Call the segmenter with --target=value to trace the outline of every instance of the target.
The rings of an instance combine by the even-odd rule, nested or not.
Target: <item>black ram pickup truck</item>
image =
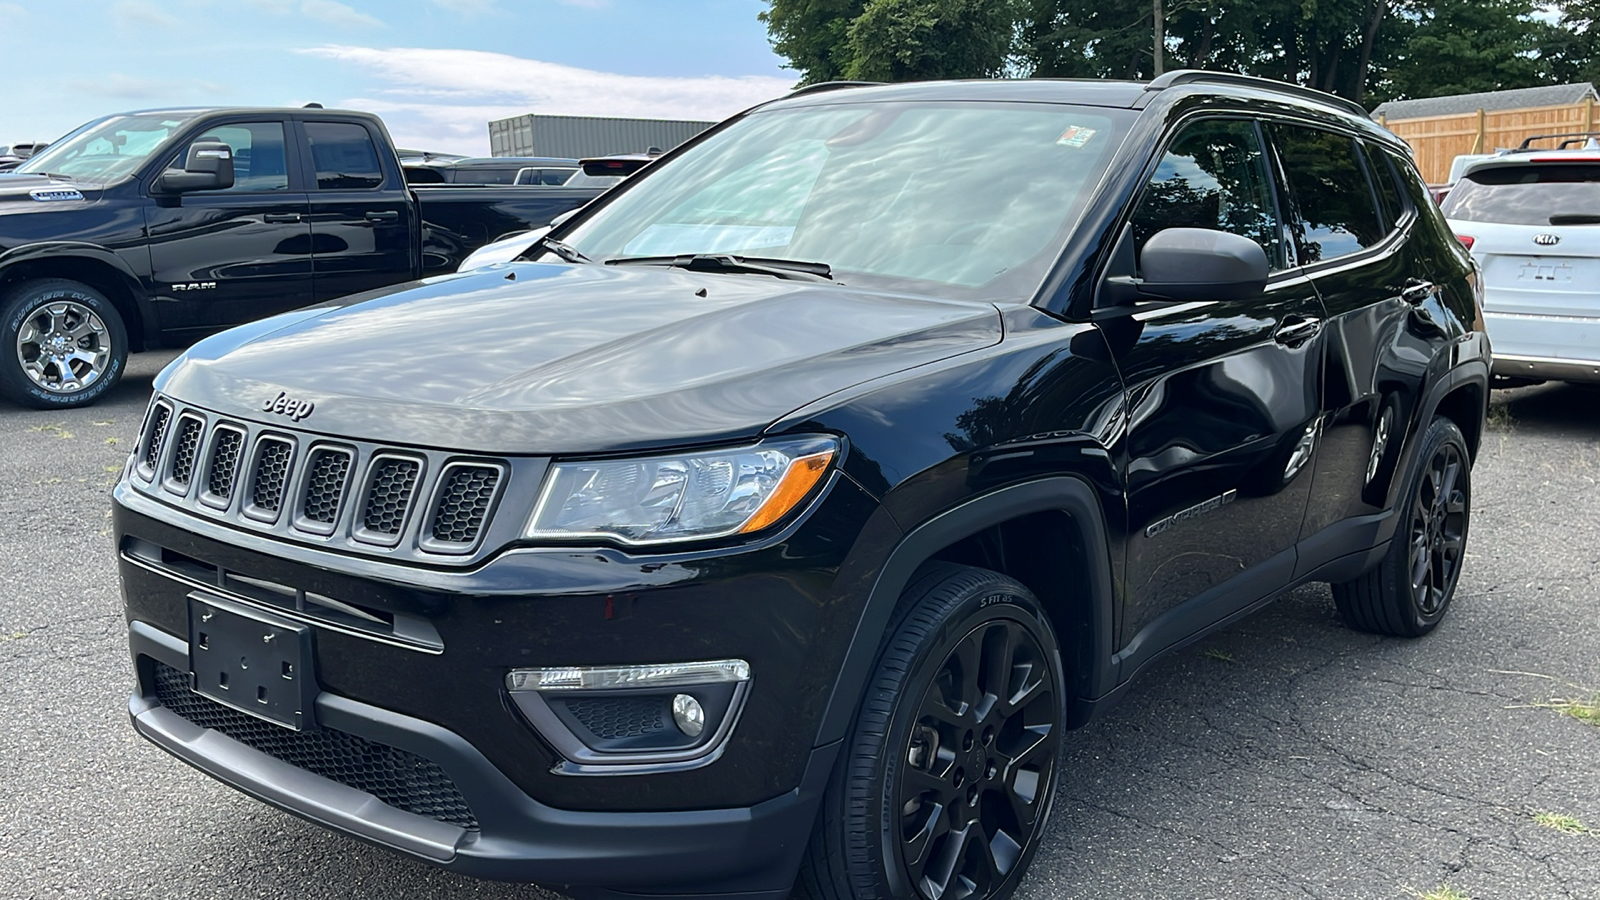
[[[38,409],[89,405],[119,380],[129,350],[184,345],[225,328],[344,295],[451,271],[472,250],[505,234],[539,226],[597,196],[604,188],[459,186],[409,188],[382,120],[366,112],[308,109],[177,109],[113,115],[87,124],[0,178],[0,396]]]
[[[1348,100],[1246,77],[1178,71],[1148,84],[1046,80],[807,88],[711,128],[555,226],[524,258],[259,322],[202,341],[163,372],[114,499],[114,528],[137,686],[129,707],[137,732],[206,774],[321,825],[461,873],[555,885],[577,896],[784,900],[797,880],[812,900],[1004,900],[1051,830],[1071,730],[1108,710],[1151,663],[1310,581],[1331,583],[1331,602],[1354,629],[1416,639],[1441,625],[1467,557],[1472,461],[1482,433],[1490,365],[1477,267],[1429,197],[1404,144]]]

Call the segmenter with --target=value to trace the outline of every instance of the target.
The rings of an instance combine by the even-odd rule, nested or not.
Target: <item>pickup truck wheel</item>
[[[91,404],[118,383],[126,363],[128,343],[125,327],[116,309],[104,295],[85,284],[63,279],[47,279],[21,283],[0,298],[0,394],[22,405],[42,409],[72,408]]]
[[[1456,586],[1463,561],[1470,516],[1470,455],[1460,429],[1448,418],[1436,417],[1424,434],[1398,505],[1399,523],[1388,550],[1378,566],[1354,580],[1331,586],[1336,605],[1346,625],[1359,630],[1395,636],[1419,637],[1431,631],[1444,617]]]
[[[1065,715],[1063,667],[1053,630],[1030,592],[1015,580],[987,570],[941,563],[926,567],[901,600],[902,617],[882,652],[824,801],[802,869],[800,887],[817,900],[885,900],[890,897],[941,900],[999,900],[1012,894],[1045,832],[1059,771]]]

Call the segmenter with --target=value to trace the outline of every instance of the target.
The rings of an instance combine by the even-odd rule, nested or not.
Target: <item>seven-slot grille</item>
[[[505,461],[452,460],[437,453],[329,443],[314,436],[220,421],[202,411],[172,405],[163,398],[151,409],[136,457],[139,483],[182,497],[186,505],[290,537],[347,539],[347,547],[375,553],[395,552],[407,535],[421,551],[458,556],[471,553],[480,543],[511,468]]]

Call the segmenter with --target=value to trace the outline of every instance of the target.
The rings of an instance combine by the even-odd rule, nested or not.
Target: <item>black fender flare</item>
[[[1085,587],[1092,592],[1090,652],[1085,661],[1089,697],[1076,699],[1096,699],[1111,691],[1118,682],[1114,658],[1114,591],[1105,518],[1094,489],[1085,480],[1070,476],[1055,476],[999,488],[969,499],[937,515],[906,533],[884,561],[868,596],[823,715],[814,746],[822,746],[844,738],[852,722],[898,601],[918,568],[940,550],[964,538],[1019,516],[1048,511],[1064,511],[1079,526],[1089,560]]]
[[[42,241],[19,246],[0,254],[0,280],[15,265],[42,259],[56,260],[69,258],[86,259],[107,266],[119,276],[123,286],[132,301],[132,311],[138,321],[128,323],[132,332],[136,325],[147,341],[156,333],[158,326],[140,278],[124,259],[108,248],[92,243],[76,241]]]

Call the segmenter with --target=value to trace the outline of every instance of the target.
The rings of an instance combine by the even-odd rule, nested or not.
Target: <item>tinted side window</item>
[[[1381,226],[1372,190],[1356,155],[1358,146],[1353,139],[1333,133],[1291,126],[1276,126],[1271,130],[1284,167],[1296,214],[1291,220],[1291,228],[1297,235],[1303,262],[1310,264],[1351,254],[1376,244],[1388,230]]]
[[[1369,170],[1376,188],[1386,232],[1392,229],[1404,215],[1404,207],[1396,180],[1396,175],[1384,152],[1370,145],[1364,145]]]
[[[284,127],[281,122],[228,124],[210,127],[196,140],[221,141],[233,149],[235,181],[233,187],[212,193],[243,193],[287,191],[289,186],[286,164]],[[182,171],[189,150],[186,146],[169,164],[168,171]]]
[[[316,171],[317,188],[322,190],[369,189],[379,187],[383,181],[382,170],[374,143],[365,126],[349,123],[307,122],[305,128]]]
[[[1132,220],[1135,248],[1140,251],[1152,235],[1165,228],[1183,227],[1219,230],[1251,238],[1261,244],[1273,269],[1284,268],[1281,234],[1273,202],[1267,167],[1254,124],[1245,121],[1209,120],[1186,127],[1170,145],[1144,191]]]

